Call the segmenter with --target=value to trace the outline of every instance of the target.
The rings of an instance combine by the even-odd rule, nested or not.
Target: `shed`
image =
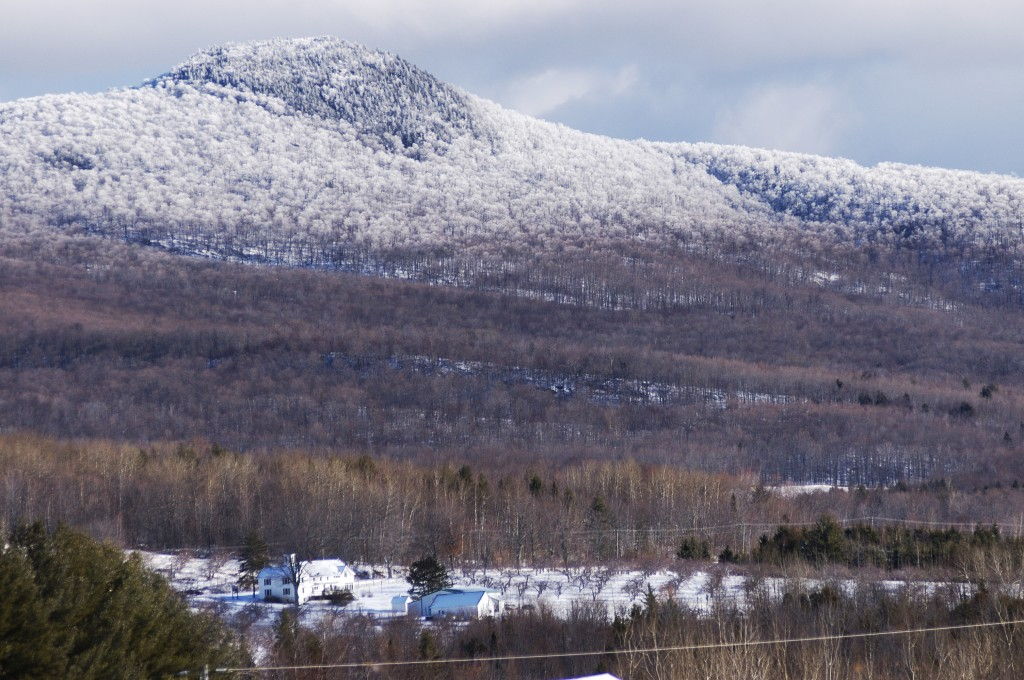
[[[407,595],[401,595],[391,598],[391,606],[392,612],[404,615],[409,614],[409,606],[412,601],[411,597]]]
[[[495,591],[479,589],[447,589],[428,594],[410,604],[409,612],[427,618],[444,617],[467,618],[477,618],[487,616],[500,616],[504,611],[504,600],[501,594]]]

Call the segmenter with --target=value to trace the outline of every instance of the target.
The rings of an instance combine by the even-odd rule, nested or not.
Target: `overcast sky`
[[[1024,175],[1024,2],[1017,0],[697,0],[682,2],[647,0],[174,0],[1,0],[0,5],[0,101],[54,92],[95,91],[136,84],[166,70],[200,48],[229,41],[328,34],[398,53],[449,82],[522,111],[588,131],[619,137],[733,143],[843,156],[868,164],[887,160]]]

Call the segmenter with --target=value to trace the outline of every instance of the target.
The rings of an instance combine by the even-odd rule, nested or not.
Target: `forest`
[[[0,251],[0,429],[59,438],[95,438],[137,443],[205,441],[248,453],[296,448],[416,460],[525,465],[533,461],[634,460],[708,471],[746,472],[768,483],[786,480],[872,486],[946,478],[966,488],[1024,479],[1022,400],[1024,318],[1012,286],[979,287],[998,272],[1009,281],[1014,269],[979,260],[975,267],[897,254],[862,260],[831,255],[734,249],[729,256],[685,250],[572,253],[536,259],[393,254],[385,267],[406,277],[211,262],[93,238],[55,240],[30,238],[7,240]]]
[[[6,482],[0,493],[0,519],[8,527],[35,520],[78,527],[126,547],[228,556],[253,533],[264,538],[276,553],[297,552],[309,556],[339,556],[359,564],[406,565],[428,553],[452,565],[569,567],[620,564],[668,565],[683,560],[712,558],[767,568],[831,564],[872,571],[927,569],[953,576],[974,548],[1019,550],[1024,532],[1024,490],[1019,483],[957,491],[948,481],[788,496],[761,485],[757,478],[627,461],[565,463],[538,461],[526,467],[492,462],[426,464],[357,454],[341,455],[296,450],[244,453],[202,443],[137,446],[106,441],[59,441],[24,435],[1,435],[0,460]]]
[[[94,237],[51,239],[28,235],[0,245],[0,522],[7,533],[34,521],[60,535],[66,525],[107,542],[108,555],[130,547],[223,564],[253,535],[274,552],[336,557],[391,572],[431,554],[452,570],[533,567],[602,575],[617,569],[710,573],[712,586],[728,574],[744,575],[743,603],[710,589],[711,612],[691,610],[661,590],[614,617],[578,604],[565,617],[539,607],[467,624],[372,619],[351,611],[314,619],[209,611],[191,626],[225,622],[225,648],[186,650],[190,658],[243,658],[236,635],[269,666],[582,652],[588,656],[416,666],[267,672],[259,678],[526,678],[608,670],[629,678],[730,677],[1017,677],[1024,508],[1021,386],[1024,328],[1014,263],[996,257],[955,260],[887,250],[861,255],[788,246],[566,251],[556,256],[469,252],[348,251],[345,268],[286,268],[191,258]],[[784,482],[840,484],[829,493],[791,494]],[[795,644],[731,644],[788,637],[818,639]],[[641,649],[706,644],[715,648],[651,653]],[[898,630],[973,625],[983,627],[904,634]]]

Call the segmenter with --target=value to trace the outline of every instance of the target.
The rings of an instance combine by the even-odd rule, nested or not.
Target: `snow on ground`
[[[765,490],[778,494],[780,496],[789,498],[804,494],[819,493],[827,493],[834,489],[840,491],[847,491],[846,487],[836,486],[829,484],[784,484],[776,486],[766,486]]]
[[[699,571],[687,574],[668,570],[649,572],[590,567],[559,570],[538,568],[457,570],[452,572],[455,587],[492,589],[503,593],[507,606],[514,608],[544,605],[559,615],[567,615],[575,605],[604,606],[610,616],[642,601],[648,585],[662,598],[672,597],[695,609],[710,609],[712,592],[721,597],[737,599],[742,597],[745,578],[739,574],[723,574]],[[168,578],[174,588],[183,593],[196,605],[218,604],[230,610],[239,610],[255,602],[273,612],[288,605],[266,603],[247,592],[236,592],[234,588],[238,571],[238,560],[223,560],[138,551],[147,566]],[[343,610],[350,614],[363,613],[381,617],[392,617],[391,600],[394,596],[407,594],[409,586],[400,569],[394,569],[392,578],[357,579],[354,592],[357,599]],[[311,602],[303,606],[311,612],[318,610],[337,611],[331,604]]]
[[[710,570],[678,571],[673,570],[645,571],[590,567],[566,569],[525,568],[521,569],[465,569],[452,571],[454,587],[492,589],[503,593],[508,609],[546,606],[559,616],[567,616],[576,606],[604,607],[609,617],[642,603],[649,585],[661,600],[671,598],[695,610],[709,612],[715,602],[742,606],[750,584],[745,575],[721,566]],[[265,622],[274,621],[277,613],[290,605],[267,603],[247,592],[235,592],[233,587],[237,577],[238,561],[140,552],[146,565],[168,578],[175,589],[186,594],[193,606],[217,606],[226,614],[237,614],[255,604]],[[303,617],[309,622],[330,614],[350,615],[367,614],[382,618],[396,616],[391,610],[391,597],[407,594],[409,586],[402,569],[394,569],[392,577],[357,579],[354,591],[355,601],[343,609],[318,600],[302,605]],[[767,578],[761,584],[777,597],[789,586],[818,587],[821,581]],[[883,581],[883,586],[894,590],[904,585],[903,581]],[[843,585],[853,588],[853,581]]]

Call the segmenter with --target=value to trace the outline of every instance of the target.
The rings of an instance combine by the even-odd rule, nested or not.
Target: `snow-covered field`
[[[539,568],[455,570],[452,574],[456,587],[483,587],[501,592],[509,609],[544,606],[560,616],[567,616],[575,606],[604,607],[609,617],[642,602],[649,585],[661,601],[670,598],[698,611],[710,611],[714,603],[731,603],[741,606],[753,583],[741,572],[720,566],[711,569],[643,571],[590,567],[561,570]],[[237,560],[221,560],[142,552],[143,561],[151,568],[168,577],[175,588],[186,594],[195,606],[214,605],[222,607],[226,613],[236,613],[253,604],[263,609],[265,620],[272,621],[276,613],[289,605],[266,603],[247,592],[236,593],[233,589],[238,570]],[[321,602],[310,602],[302,606],[307,621],[328,613],[350,615],[367,614],[382,618],[396,616],[391,610],[391,597],[407,593],[409,586],[401,569],[394,569],[391,578],[357,579],[354,592],[356,600],[343,609]],[[820,581],[767,578],[759,586],[778,596],[788,587],[802,586],[809,589],[820,586]],[[894,589],[905,585],[903,581],[884,581],[883,586]]]
[[[834,489],[838,491],[847,491],[846,487],[836,486],[829,484],[783,484],[775,486],[766,486],[765,490],[778,494],[780,496],[790,498],[804,494],[817,493],[828,493]]]
[[[482,587],[502,592],[507,606],[514,608],[544,605],[560,615],[568,614],[574,606],[597,604],[606,608],[610,616],[642,601],[648,585],[662,598],[672,597],[693,608],[708,609],[712,598],[742,598],[746,577],[735,573],[700,571],[687,573],[665,570],[650,572],[592,567],[562,570],[527,568],[519,569],[455,570],[452,574],[456,587]],[[194,604],[221,604],[233,610],[255,603],[275,612],[288,605],[265,603],[248,592],[233,592],[238,572],[238,562],[157,553],[139,552],[147,566],[168,578],[174,588],[187,594]],[[361,613],[385,617],[393,616],[390,599],[407,593],[409,586],[400,568],[389,578],[358,579],[354,592],[357,599],[343,610],[351,614]],[[311,602],[302,606],[309,610],[338,611],[331,604]]]

